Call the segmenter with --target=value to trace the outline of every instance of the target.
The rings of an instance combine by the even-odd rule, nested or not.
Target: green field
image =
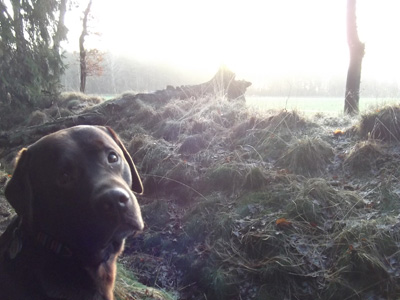
[[[343,114],[344,102],[344,98],[338,97],[321,97],[323,98],[315,97],[273,97],[251,96],[246,96],[246,101],[248,105],[262,110],[272,110],[279,109],[297,110],[306,114],[323,113],[337,116]],[[362,113],[375,107],[390,104],[398,103],[400,99],[390,98],[360,98],[360,110]]]

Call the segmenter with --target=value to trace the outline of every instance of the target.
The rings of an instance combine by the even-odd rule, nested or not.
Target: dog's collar
[[[66,258],[72,257],[73,253],[69,247],[62,243],[58,240],[47,234],[43,232],[40,232],[36,234],[28,234],[22,230],[22,218],[23,217],[19,218],[17,226],[13,229],[12,233],[12,237],[8,249],[8,255],[11,260],[16,258],[23,248],[24,242],[28,242],[33,239],[28,237],[34,236],[34,243],[51,252],[61,257]]]
[[[36,242],[44,248],[62,257],[67,258],[71,257],[73,253],[68,246],[67,246],[51,236],[43,232],[39,232],[36,237]]]

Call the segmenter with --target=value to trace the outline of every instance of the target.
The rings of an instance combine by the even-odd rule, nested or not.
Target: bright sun
[[[285,74],[318,74],[322,76],[346,72],[348,60],[348,52],[346,40],[346,1],[330,0],[325,1],[317,0],[285,0],[281,1],[261,0],[241,1],[237,0],[201,1],[173,0],[168,1],[158,0],[114,0],[112,6],[106,1],[94,1],[93,6],[94,20],[92,24],[102,35],[97,47],[119,54],[128,55],[140,60],[150,60],[169,64],[181,68],[212,74],[221,64],[225,64],[242,77],[251,76],[255,78]],[[361,0],[358,8],[360,37],[367,43],[363,69],[391,75],[400,68],[398,56],[400,52],[398,35],[395,28],[400,28],[396,9],[400,4],[395,0],[380,2],[376,0]],[[384,29],[396,31],[396,35],[391,36],[392,46],[385,48],[385,55],[381,55],[379,61],[372,56],[379,55],[387,41],[382,41],[388,35],[381,34]],[[79,33],[80,27],[71,28],[71,36],[74,29]]]

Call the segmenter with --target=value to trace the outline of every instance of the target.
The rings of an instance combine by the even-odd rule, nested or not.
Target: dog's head
[[[5,190],[6,197],[17,213],[34,232],[44,232],[67,244],[71,249],[89,257],[99,255],[108,248],[115,246],[116,251],[127,236],[143,229],[143,221],[137,200],[133,192],[140,194],[143,192],[143,187],[133,161],[118,137],[110,128],[97,126],[76,126],[47,135],[26,149],[21,150],[14,173]]]

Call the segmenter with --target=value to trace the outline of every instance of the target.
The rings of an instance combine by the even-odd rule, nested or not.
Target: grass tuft
[[[359,125],[359,129],[361,137],[365,139],[371,138],[389,142],[400,142],[400,105],[390,105],[392,106],[387,106],[381,109],[377,109],[370,113],[363,115]]]
[[[383,159],[384,155],[383,151],[380,145],[376,142],[372,140],[358,142],[351,150],[349,154],[346,158],[344,162],[344,166],[348,168],[352,171],[358,174],[365,174],[366,172],[375,171],[378,169],[378,165],[379,159]]]
[[[176,300],[176,297],[164,291],[150,287],[144,285],[138,282],[134,275],[121,265],[119,265],[117,275],[115,290],[115,294],[116,300],[135,300],[139,299],[144,300]]]
[[[332,161],[334,154],[332,147],[324,141],[318,138],[312,138],[306,137],[295,141],[278,161],[279,164],[291,171],[301,175],[312,176],[323,174],[325,172],[328,165]]]

